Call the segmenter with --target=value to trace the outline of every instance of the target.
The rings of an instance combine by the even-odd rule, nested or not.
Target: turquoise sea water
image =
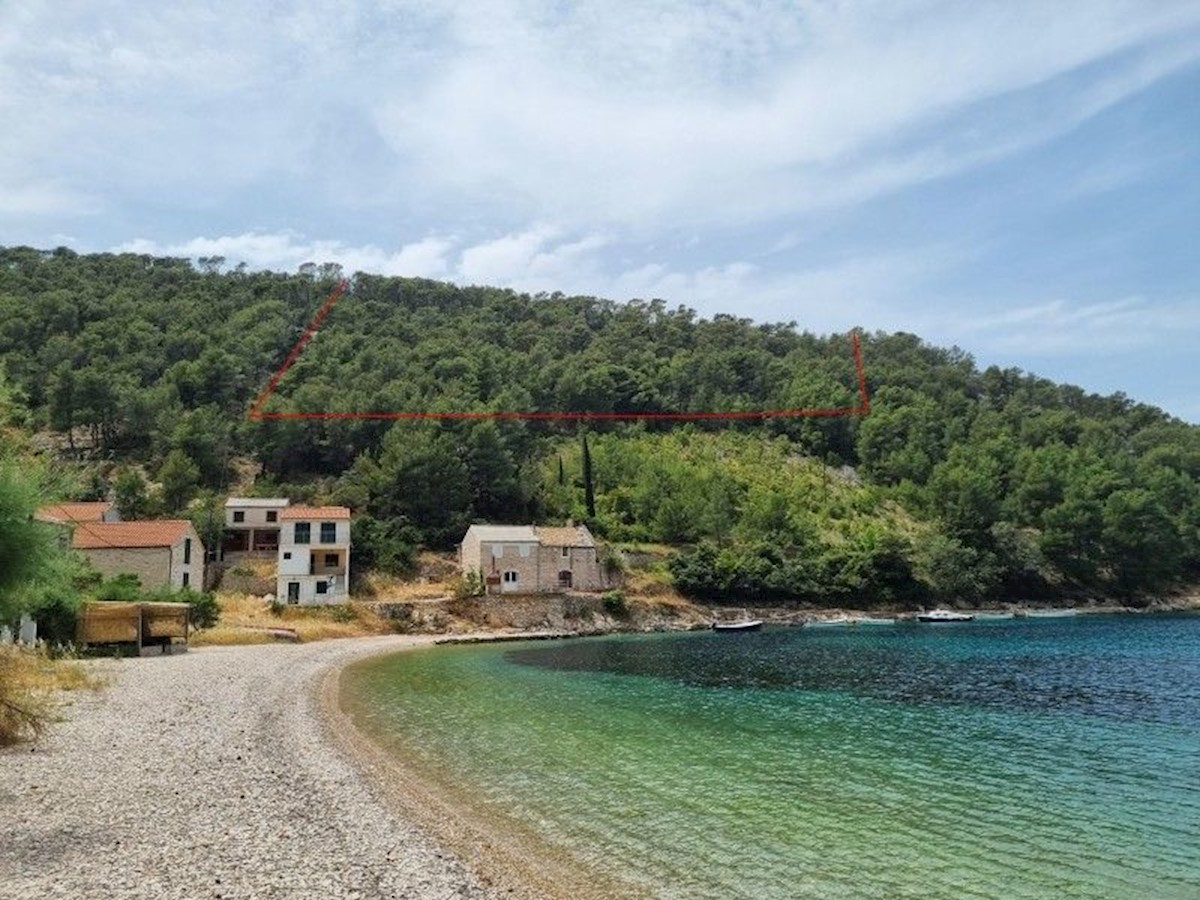
[[[426,772],[464,787],[490,810],[501,811],[560,851],[661,897],[1029,897],[1200,898],[1200,616],[1175,615],[774,630],[742,635],[682,634],[431,649],[371,661],[350,671],[345,699],[363,728]]]

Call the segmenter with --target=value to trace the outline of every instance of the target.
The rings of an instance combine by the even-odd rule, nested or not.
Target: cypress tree
[[[586,434],[585,432],[582,439],[582,454],[583,476],[587,514],[590,520],[595,521],[596,515],[593,471],[592,460]]]

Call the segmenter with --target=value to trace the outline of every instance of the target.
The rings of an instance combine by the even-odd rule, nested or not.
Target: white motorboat
[[[937,609],[929,611],[918,613],[916,617],[919,622],[934,623],[945,623],[968,622],[974,619],[973,615],[945,609]]]
[[[743,632],[760,630],[763,625],[762,620],[745,620],[747,621],[729,622],[713,622],[712,629],[719,632]]]

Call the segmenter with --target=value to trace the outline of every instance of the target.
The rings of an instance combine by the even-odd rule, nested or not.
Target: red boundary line
[[[849,335],[853,354],[858,392],[858,404],[850,407],[717,412],[553,412],[542,411],[374,412],[268,412],[261,409],[276,390],[281,380],[346,290],[349,282],[342,280],[336,285],[296,342],[281,366],[277,369],[251,405],[248,414],[250,420],[392,419],[397,420],[470,420],[493,419],[522,420],[674,420],[741,420],[780,417],[819,417],[864,416],[870,413],[870,399],[863,361],[859,330],[852,330]]]

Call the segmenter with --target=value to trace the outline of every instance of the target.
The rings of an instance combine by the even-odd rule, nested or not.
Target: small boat
[[[919,622],[936,623],[969,622],[974,619],[974,615],[943,609],[936,609],[931,611],[918,613],[916,617]]]
[[[830,626],[846,626],[855,624],[856,621],[846,616],[836,616],[838,617],[821,618],[810,620],[806,623],[809,626],[821,627]]]
[[[1078,610],[1071,608],[1060,608],[1056,609],[1027,609],[1024,613],[1025,617],[1030,618],[1063,618],[1072,617],[1078,615]]]
[[[763,620],[746,620],[737,622],[713,622],[712,629],[719,632],[741,632],[756,631],[761,629],[763,625]]]

